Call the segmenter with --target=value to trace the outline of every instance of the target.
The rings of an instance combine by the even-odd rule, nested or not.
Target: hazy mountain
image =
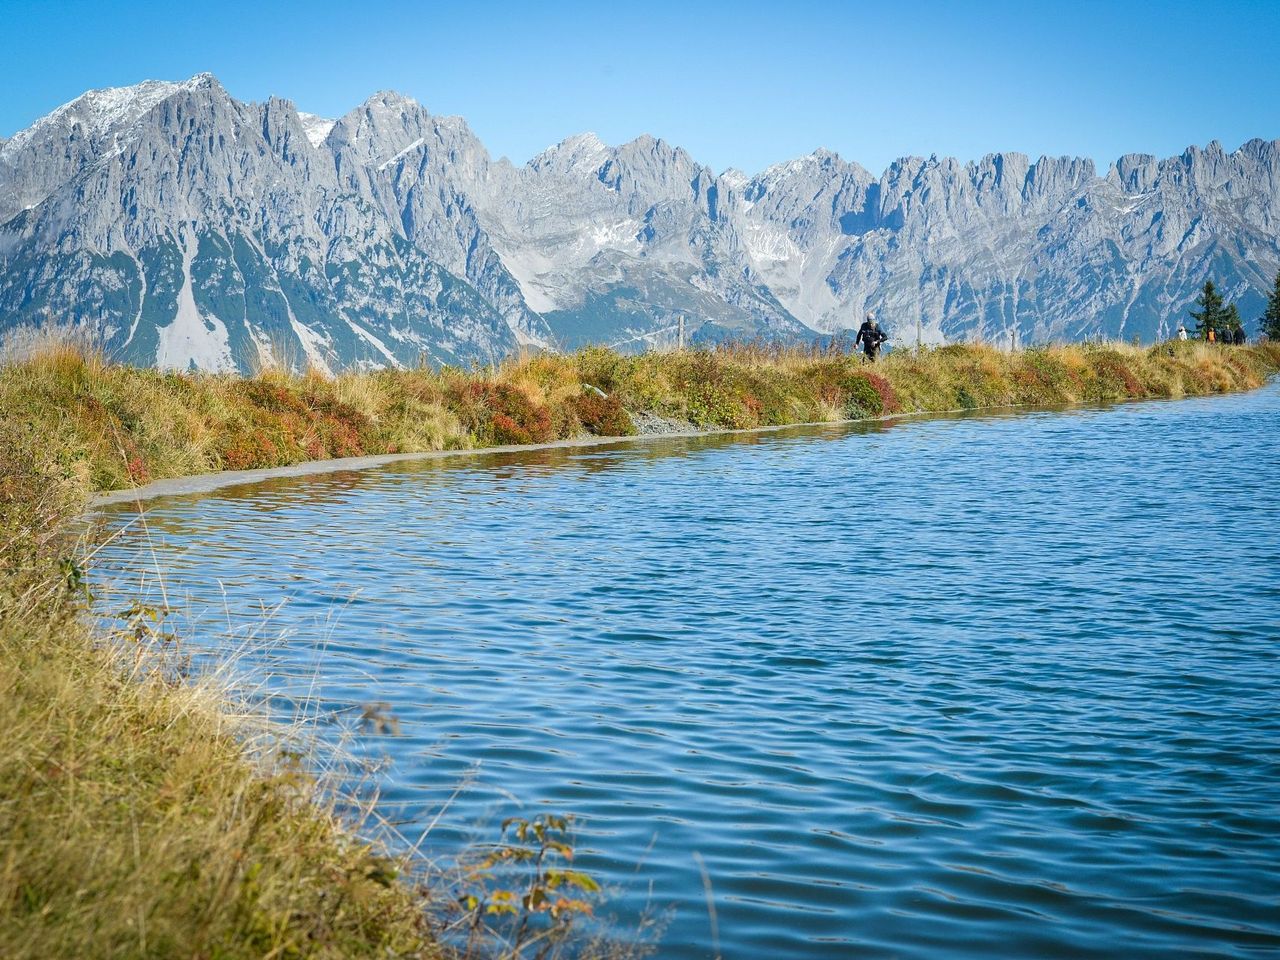
[[[1229,155],[1216,142],[1169,159],[1125,155],[1100,176],[1090,160],[994,154],[974,164],[939,158],[898,160],[881,177],[824,150],[750,176],[731,170],[718,175],[678,147],[647,136],[615,148],[586,133],[551,147],[522,167],[492,158],[461,118],[435,117],[410,98],[382,92],[336,121],[298,112],[290,102],[239,103],[208,74],[188,80],[90,92],[0,143],[0,331],[47,324],[90,326],[112,354],[139,364],[216,369],[251,367],[264,357],[323,366],[488,360],[528,343],[555,349],[598,341],[630,348],[671,341],[680,315],[694,338],[807,338],[853,325],[873,306],[900,339],[1006,339],[1015,328],[1023,341],[1096,335],[1151,338],[1166,334],[1210,275],[1255,318],[1280,261],[1280,141],[1253,140]]]

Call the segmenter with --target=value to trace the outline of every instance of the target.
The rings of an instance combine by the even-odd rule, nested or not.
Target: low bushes
[[[892,353],[873,366],[840,352],[753,345],[631,356],[593,347],[571,355],[523,355],[488,370],[391,370],[326,377],[268,372],[255,377],[166,373],[111,365],[95,355],[59,346],[0,368],[0,416],[33,426],[54,455],[98,489],[125,487],[154,479],[220,470],[271,467],[303,461],[370,454],[536,443],[585,435],[626,436],[635,432],[628,410],[654,414],[706,428],[740,428],[880,416],[906,411],[940,411],[1020,404],[1052,404],[1210,393],[1256,386],[1280,364],[1280,346],[1226,347],[1197,343],[1171,343],[1145,349],[1119,344],[1044,347],[1016,353],[964,345]]]
[[[879,415],[898,412],[900,408],[895,391],[887,379],[879,374],[869,371],[860,371],[847,377],[844,383],[845,391],[848,398],[848,412],[851,417]]]
[[[551,412],[548,408],[509,383],[475,380],[456,379],[450,386],[451,408],[458,414],[461,424],[475,437],[476,445],[545,443],[556,438]]]
[[[635,427],[621,403],[615,396],[598,394],[590,391],[586,391],[570,400],[573,412],[580,424],[590,433],[599,436],[629,436],[635,434]]]

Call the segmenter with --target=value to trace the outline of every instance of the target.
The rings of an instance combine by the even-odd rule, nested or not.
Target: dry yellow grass
[[[69,539],[68,524],[83,504],[84,480],[35,448],[12,422],[0,422],[0,724],[6,733],[0,768],[0,955],[11,960],[62,957],[439,957],[417,892],[396,880],[401,865],[354,836],[317,791],[315,781],[261,724],[233,714],[220,690],[183,680],[178,661],[144,642],[110,642],[89,633],[76,560],[83,546]],[[80,369],[69,357],[45,359],[45,373]]]

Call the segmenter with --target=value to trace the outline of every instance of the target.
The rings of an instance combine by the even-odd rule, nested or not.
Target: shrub
[[[615,396],[611,395],[601,397],[595,393],[588,391],[570,399],[570,405],[578,421],[591,433],[598,436],[630,436],[635,434],[635,428],[630,417]]]
[[[523,444],[548,442],[555,437],[551,414],[545,406],[532,401],[526,394],[509,384],[484,381],[471,381],[456,383],[449,404],[461,421],[477,438],[482,445],[490,441],[500,444]]]
[[[726,388],[714,383],[703,382],[690,384],[686,398],[686,416],[689,421],[700,427],[729,427],[738,425],[739,405]]]
[[[263,379],[250,379],[237,382],[238,392],[243,395],[244,402],[253,407],[276,413],[290,413],[305,415],[309,412],[300,395],[273,380]]]
[[[1020,403],[1033,402],[1051,402],[1062,399],[1068,389],[1078,387],[1078,383],[1060,359],[1043,349],[1029,350],[1022,355],[1013,376],[1015,390],[1014,401]]]
[[[1124,358],[1114,351],[1101,350],[1091,351],[1091,386],[1090,393],[1100,399],[1107,398],[1112,399],[1147,396],[1147,392],[1140,380],[1136,377]]]
[[[859,375],[852,375],[845,380],[843,390],[847,415],[852,418],[857,418],[880,415],[883,410],[883,400],[872,384],[866,377]]]
[[[632,366],[630,359],[612,350],[603,347],[595,346],[586,348],[572,356],[571,360],[583,382],[588,383],[612,395],[626,377]]]
[[[218,456],[223,469],[236,470],[257,469],[273,466],[279,464],[279,450],[269,437],[257,429],[247,431],[234,431],[224,436],[223,441],[218,448]]]
[[[859,412],[850,415],[874,416],[898,412],[900,408],[896,393],[887,379],[882,375],[869,371],[859,371],[848,376],[843,384],[851,408]]]

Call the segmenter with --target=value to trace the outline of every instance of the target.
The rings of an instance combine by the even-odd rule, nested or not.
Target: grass
[[[634,432],[631,413],[649,413],[707,428],[735,428],[991,406],[1187,396],[1256,387],[1280,367],[1280,346],[1234,348],[1177,342],[1146,349],[1120,345],[1050,347],[1011,354],[977,346],[894,353],[872,367],[843,354],[757,346],[626,357],[596,348],[565,356],[524,356],[490,369],[389,371],[329,377],[265,371],[254,377],[164,373],[112,365],[90,351],[54,344],[0,367],[0,721],[6,734],[0,767],[0,957],[430,957],[446,955],[431,924],[433,895],[400,878],[407,866],[360,839],[272,732],[234,713],[221,692],[188,678],[154,643],[132,644],[95,635],[86,622],[79,561],[86,547],[69,533],[90,492],[214,470],[272,466],[335,456],[460,448]]]
[[[84,508],[82,479],[26,441],[24,425],[0,419],[0,723],[5,731],[0,777],[0,955],[11,960],[59,957],[107,958],[438,957],[418,892],[396,880],[401,865],[354,835],[317,791],[314,779],[253,720],[235,716],[216,689],[183,679],[173,660],[138,644],[129,649],[92,634],[86,622],[78,560],[84,546],[71,538],[69,522]]]
[[[0,367],[0,416],[20,424],[87,487],[97,490],[125,488],[155,479],[227,470],[268,467],[336,457],[533,443],[591,435],[622,436],[635,432],[629,411],[653,413],[703,428],[739,428],[847,419],[894,413],[1197,395],[1256,387],[1280,364],[1280,346],[1238,348],[1195,343],[1171,343],[1143,349],[1126,345],[1056,346],[1011,353],[973,345],[891,354],[873,366],[843,353],[754,346],[631,356],[590,348],[568,356],[522,356],[488,369],[401,370],[348,374],[334,378],[267,371],[253,377],[169,373],[112,365],[99,356],[71,346],[50,345],[25,359]]]

